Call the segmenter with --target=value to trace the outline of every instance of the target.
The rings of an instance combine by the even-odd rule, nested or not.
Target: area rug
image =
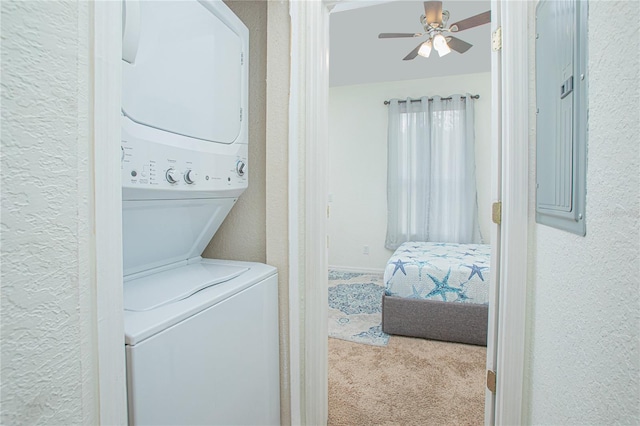
[[[390,336],[383,332],[381,327],[382,299],[384,288],[382,273],[378,274],[349,272],[336,270],[329,270],[328,300],[329,304],[328,315],[328,331],[329,337],[376,346],[386,346]]]

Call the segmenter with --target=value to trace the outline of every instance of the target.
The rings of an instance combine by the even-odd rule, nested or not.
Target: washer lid
[[[123,52],[135,52],[135,54],[124,55],[122,65],[122,110],[125,115],[139,124],[190,137],[228,144],[235,142],[241,131],[241,111],[247,95],[245,46],[248,42],[248,31],[242,22],[221,2],[208,2],[204,4],[192,1],[153,1],[127,2],[125,9]]]
[[[203,263],[198,261],[197,263],[187,265],[134,279],[126,282],[124,286],[124,310],[140,312],[147,311],[185,299],[205,288],[228,281],[239,276],[250,269],[246,267]]]
[[[228,269],[218,269],[223,266],[248,270],[235,278],[205,288],[184,299],[145,311],[124,310],[124,321],[125,343],[130,346],[134,346],[170,328],[191,317],[247,290],[256,284],[267,279],[276,279],[277,269],[268,265],[257,263],[207,259],[201,259],[198,263],[214,270],[210,275],[218,277],[222,277]],[[166,270],[147,276],[145,280],[148,291],[155,292],[155,283],[161,283],[170,280],[181,282],[187,281],[183,274],[185,270],[184,266],[170,270]],[[135,280],[129,277],[124,284],[125,306],[129,306],[128,298],[134,294],[125,289]],[[163,288],[162,284],[157,288]]]

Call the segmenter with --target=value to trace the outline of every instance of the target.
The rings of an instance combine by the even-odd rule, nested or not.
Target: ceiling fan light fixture
[[[448,54],[453,50],[461,54],[467,52],[473,45],[452,35],[465,30],[487,24],[491,22],[491,10],[461,20],[451,24],[449,24],[450,13],[446,10],[442,10],[443,0],[428,0],[423,2],[425,12],[419,19],[424,29],[424,33],[380,33],[377,37],[381,39],[385,38],[421,37],[426,35],[428,40],[417,45],[403,58],[403,61],[413,60],[418,56],[429,57],[433,48],[437,51],[439,56],[442,57]],[[443,34],[447,34],[446,38]]]
[[[437,50],[439,57],[442,57],[450,53],[451,51],[451,49],[445,44],[441,49]]]
[[[431,52],[432,48],[432,44],[431,40],[428,40],[423,43],[422,44],[417,54],[423,57],[428,58]]]
[[[433,39],[433,46],[438,53],[440,57],[444,56],[451,52],[451,50],[447,44],[445,37],[441,34],[437,34]]]

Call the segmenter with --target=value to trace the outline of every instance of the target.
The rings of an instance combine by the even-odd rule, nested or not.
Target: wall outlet
[[[363,248],[363,254],[368,255],[369,253],[369,247],[368,245],[364,245]]]

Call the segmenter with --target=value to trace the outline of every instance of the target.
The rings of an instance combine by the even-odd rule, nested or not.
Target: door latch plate
[[[491,370],[487,370],[486,380],[487,382],[487,387],[491,392],[495,394],[496,392],[496,374],[495,372]]]
[[[492,221],[496,224],[500,225],[501,223],[501,213],[502,203],[500,202],[494,202],[492,205]]]

